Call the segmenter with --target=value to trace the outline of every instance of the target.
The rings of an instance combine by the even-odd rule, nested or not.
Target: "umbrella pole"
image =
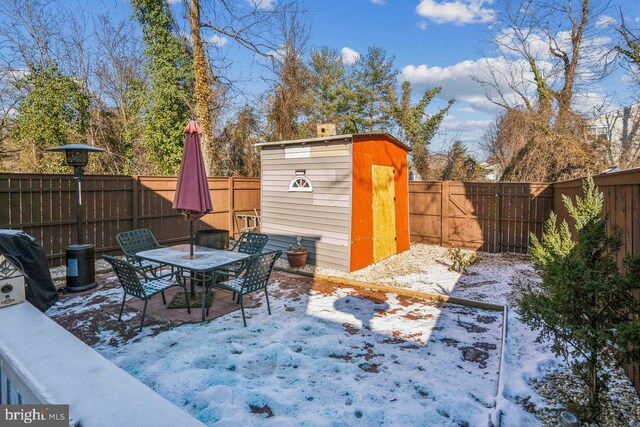
[[[189,242],[190,246],[190,258],[193,259],[194,254],[193,235],[193,220],[190,220]]]

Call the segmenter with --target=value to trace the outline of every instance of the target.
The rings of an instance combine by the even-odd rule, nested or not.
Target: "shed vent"
[[[334,136],[337,134],[336,129],[336,125],[332,123],[324,123],[322,124],[318,124],[317,127],[317,136],[320,137],[325,137]]]

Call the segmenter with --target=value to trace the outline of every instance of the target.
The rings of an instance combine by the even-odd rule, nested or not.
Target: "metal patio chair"
[[[125,255],[126,259],[137,268],[145,272],[150,272],[152,275],[157,276],[158,271],[167,266],[138,258],[135,253],[147,250],[155,249],[163,247],[158,242],[151,230],[144,228],[120,233],[116,235],[116,240],[119,246]]]
[[[232,251],[236,250],[237,252],[252,255],[258,254],[262,252],[269,238],[266,234],[256,233],[243,233],[236,242],[229,250]],[[247,261],[241,262],[232,265],[228,268],[216,271],[217,277],[224,276],[231,278],[238,278],[241,273],[245,270]],[[233,293],[233,298],[236,299],[236,292]]]
[[[253,233],[243,233],[239,238],[232,248],[228,249],[232,251],[237,249],[238,253],[255,254],[260,253],[264,248],[269,239],[266,234],[257,233]]]
[[[253,255],[261,253],[269,239],[267,235],[258,233],[243,233],[236,242],[229,250],[251,255]],[[245,268],[246,261],[234,264],[230,268],[222,270],[218,270],[216,274],[237,278],[239,275]]]
[[[254,255],[247,263],[246,271],[241,277],[227,281],[216,283],[217,287],[231,291],[238,295],[238,299],[240,303],[244,327],[247,326],[244,310],[243,301],[243,296],[264,289],[269,315],[271,314],[267,285],[276,260],[282,253],[282,251],[274,251],[266,253]]]
[[[118,318],[119,322],[121,319],[127,294],[144,300],[144,307],[140,327],[140,332],[142,330],[146,313],[148,299],[159,293],[162,295],[163,303],[167,304],[164,291],[175,286],[179,286],[184,290],[188,313],[191,313],[190,308],[189,295],[185,284],[172,280],[173,272],[160,276],[149,277],[141,270],[125,259],[105,255],[103,258],[112,265],[120,284],[124,291],[124,294]]]

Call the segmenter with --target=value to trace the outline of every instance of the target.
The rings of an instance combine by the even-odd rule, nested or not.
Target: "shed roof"
[[[341,141],[348,142],[352,141],[354,137],[368,137],[383,136],[389,139],[390,142],[409,152],[411,148],[390,134],[382,132],[371,132],[369,133],[345,134],[340,135],[320,137],[300,139],[280,141],[262,142],[264,143],[257,143],[254,145],[258,147],[273,146],[294,145],[301,144],[299,145],[318,143],[332,142]]]

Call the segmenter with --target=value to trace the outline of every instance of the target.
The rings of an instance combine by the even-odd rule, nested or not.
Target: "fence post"
[[[228,179],[228,228],[231,239],[235,238],[234,229],[234,192],[235,194],[234,187],[234,177],[230,176]]]
[[[445,247],[449,247],[449,228],[450,226],[449,221],[450,187],[450,181],[443,181],[441,187],[441,246]]]
[[[132,214],[133,230],[138,229],[139,223],[139,196],[138,198],[139,192],[139,176],[135,174],[132,178]]]
[[[503,203],[502,184],[498,182],[497,195],[496,193],[497,199],[497,209],[496,216],[497,220],[498,240],[498,247],[495,253],[502,253],[503,236],[502,221],[502,205]]]

